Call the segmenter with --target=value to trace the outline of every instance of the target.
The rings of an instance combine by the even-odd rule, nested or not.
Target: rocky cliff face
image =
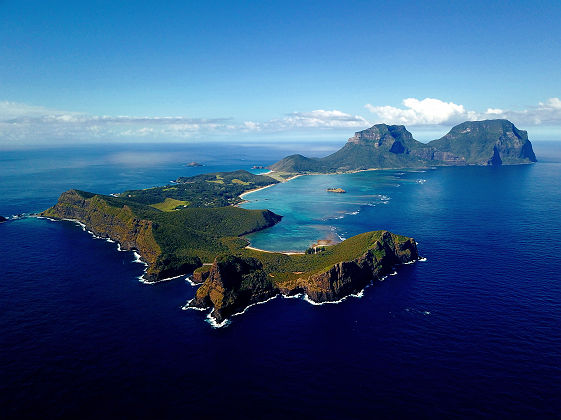
[[[526,131],[517,129],[509,120],[496,120],[472,121],[465,122],[454,127],[444,136],[437,140],[431,141],[428,145],[436,150],[462,159],[465,163],[475,165],[492,165],[528,163],[537,161]]]
[[[318,302],[335,301],[349,295],[358,293],[374,280],[377,280],[392,272],[395,266],[408,262],[417,260],[419,256],[415,241],[410,238],[404,241],[396,241],[390,232],[384,232],[383,236],[372,248],[368,250],[360,257],[350,261],[343,261],[336,264],[324,272],[305,278],[301,278],[280,288],[283,293],[289,295],[300,293],[305,293],[311,301]]]
[[[195,298],[190,302],[188,306],[199,308],[213,308],[211,316],[219,323],[234,314],[242,311],[250,305],[263,301],[278,294],[279,290],[274,285],[263,269],[261,262],[257,259],[230,255],[225,257],[219,257],[215,260],[207,278],[197,291]]]
[[[373,281],[379,279],[393,271],[394,266],[417,260],[419,257],[415,241],[410,238],[400,240],[389,232],[383,232],[380,239],[360,257],[347,261],[342,261],[319,273],[304,273],[296,279],[284,282],[276,283],[272,274],[267,274],[258,259],[232,256],[216,259],[207,278],[198,290],[195,297],[187,306],[204,309],[212,308],[211,316],[220,323],[231,315],[242,311],[248,306],[268,299],[280,293],[288,296],[303,293],[311,300],[318,303],[337,300],[360,291]]]
[[[349,138],[348,143],[357,144],[362,144],[371,145],[377,148],[382,147],[386,148],[389,152],[397,154],[408,153],[410,149],[418,146],[417,143],[421,143],[413,139],[412,134],[402,125],[398,125],[376,124],[370,128],[355,133],[353,137]]]
[[[326,157],[315,159],[309,159],[300,155],[289,156],[269,167],[274,171],[295,172],[339,172],[378,168],[400,168],[439,165],[495,165],[528,163],[535,162],[536,158],[526,132],[518,129],[510,121],[504,120],[467,121],[454,127],[443,137],[425,144],[414,139],[409,131],[402,125],[394,125],[378,124],[356,133],[340,150]]]
[[[158,276],[154,271],[154,265],[162,251],[154,238],[152,230],[153,226],[151,221],[138,219],[129,206],[115,207],[111,206],[101,197],[94,194],[90,197],[81,194],[75,190],[69,190],[61,195],[56,205],[40,214],[43,216],[58,219],[70,219],[79,221],[84,224],[88,230],[101,237],[110,238],[119,242],[122,249],[129,250],[138,250],[144,261],[149,264],[148,279],[156,280]]]

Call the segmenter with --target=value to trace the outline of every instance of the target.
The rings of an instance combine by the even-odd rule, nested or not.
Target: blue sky
[[[421,140],[443,135],[453,124],[468,119],[507,117],[535,138],[561,138],[561,1],[352,2],[226,1],[141,2],[91,1],[86,2],[0,1],[0,144],[82,141],[194,141],[236,138],[260,140],[349,137],[354,132],[377,122],[403,123]]]

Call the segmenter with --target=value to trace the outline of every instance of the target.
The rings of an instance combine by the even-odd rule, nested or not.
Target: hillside
[[[536,158],[526,132],[518,129],[510,122],[506,120],[468,121],[454,127],[442,138],[425,144],[414,139],[409,131],[402,125],[377,124],[368,129],[355,133],[340,150],[326,157],[313,159],[307,158],[301,155],[291,155],[270,166],[270,170],[288,173],[330,173],[382,168],[411,168],[429,166],[468,165],[494,165],[528,163],[535,162]]]
[[[141,190],[131,190],[118,194],[118,197],[139,203],[150,205],[159,209],[172,210],[179,207],[214,207],[227,206],[241,202],[239,195],[250,190],[277,183],[280,181],[264,175],[256,175],[244,170],[203,174],[190,177],[180,177],[171,185],[157,187]]]
[[[143,259],[149,266],[144,277],[146,281],[156,281],[169,277],[191,272],[205,262],[212,262],[216,256],[229,250],[223,242],[223,237],[236,237],[271,226],[280,221],[281,217],[267,210],[247,210],[235,207],[199,208],[183,208],[172,212],[161,211],[147,205],[116,197],[94,194],[76,190],[70,190],[61,195],[56,205],[41,213],[41,216],[57,219],[67,219],[76,220],[84,224],[86,228],[97,236],[110,238],[120,243],[122,249],[138,251]]]
[[[185,308],[212,309],[211,316],[218,322],[222,322],[230,316],[244,310],[247,306],[266,300],[279,294],[290,296],[303,293],[313,302],[335,301],[350,295],[358,293],[374,280],[378,280],[393,271],[394,266],[419,259],[415,240],[383,231],[377,231],[364,233],[348,239],[317,254],[290,255],[258,252],[244,249],[232,250],[232,253],[217,257],[193,299],[187,304]]]
[[[184,182],[185,189],[171,190],[167,187],[127,192],[116,197],[75,190],[62,193],[57,203],[39,215],[53,219],[78,221],[95,236],[117,240],[122,250],[136,250],[148,266],[142,278],[147,282],[154,282],[172,277],[193,273],[193,280],[202,284],[188,307],[212,308],[212,317],[219,322],[251,305],[281,293],[286,295],[305,294],[311,300],[317,302],[334,301],[358,292],[375,279],[379,279],[393,270],[394,266],[419,259],[416,244],[413,239],[383,231],[369,232],[350,238],[337,245],[322,247],[318,253],[307,253],[291,255],[247,249],[248,242],[242,235],[272,226],[282,218],[268,210],[246,210],[234,206],[222,207],[192,207],[183,205],[173,208],[177,200],[167,196],[182,191],[180,198],[189,198],[199,203],[197,191],[209,181],[221,180],[219,185],[254,186],[257,180],[241,173],[222,173],[196,177],[196,182]],[[211,203],[219,202],[224,190],[204,187],[205,200]],[[168,204],[173,199],[171,206],[155,206],[140,201],[152,202],[158,200]]]
[[[518,130],[509,120],[484,120],[486,121],[465,122],[454,127],[442,138],[429,142],[428,145],[436,150],[464,158],[466,164],[481,165],[494,165],[536,162],[536,157],[534,153],[526,131]]]

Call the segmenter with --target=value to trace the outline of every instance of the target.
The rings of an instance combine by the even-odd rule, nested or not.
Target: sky
[[[264,142],[343,139],[376,123],[404,124],[420,141],[441,137],[454,125],[465,120],[507,118],[529,133],[530,139],[561,141],[561,2],[557,1],[217,1],[92,1],[87,2],[0,0],[0,146],[39,145],[109,142],[169,142],[247,141]]]

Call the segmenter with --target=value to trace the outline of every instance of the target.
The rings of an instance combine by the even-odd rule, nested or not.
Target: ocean
[[[441,417],[546,418],[561,417],[561,147],[561,142],[534,142],[538,164],[503,167],[430,168],[425,171],[370,171],[353,174],[303,177],[247,195],[245,208],[267,208],[284,216],[280,224],[249,236],[253,246],[270,250],[304,250],[318,239],[340,240],[365,231],[383,229],[416,238],[425,261],[400,267],[395,275],[366,289],[361,298],[350,298],[338,304],[311,305],[300,299],[277,298],[234,317],[226,328],[212,328],[203,312],[180,310],[196,291],[184,278],[149,286],[137,281],[145,266],[137,263],[132,252],[118,252],[116,244],[93,238],[76,224],[21,216],[0,225],[0,417],[97,418],[103,417],[272,418],[412,418]],[[253,165],[267,165],[288,154],[313,146],[302,144],[273,147],[210,145],[109,145],[0,152],[0,216],[34,213],[53,205],[60,193],[72,187],[106,194],[164,184],[178,177],[220,170],[250,169]],[[327,193],[328,187],[343,187],[345,194]],[[191,160],[206,164],[201,167],[186,167]],[[324,155],[329,146],[314,153]]]

